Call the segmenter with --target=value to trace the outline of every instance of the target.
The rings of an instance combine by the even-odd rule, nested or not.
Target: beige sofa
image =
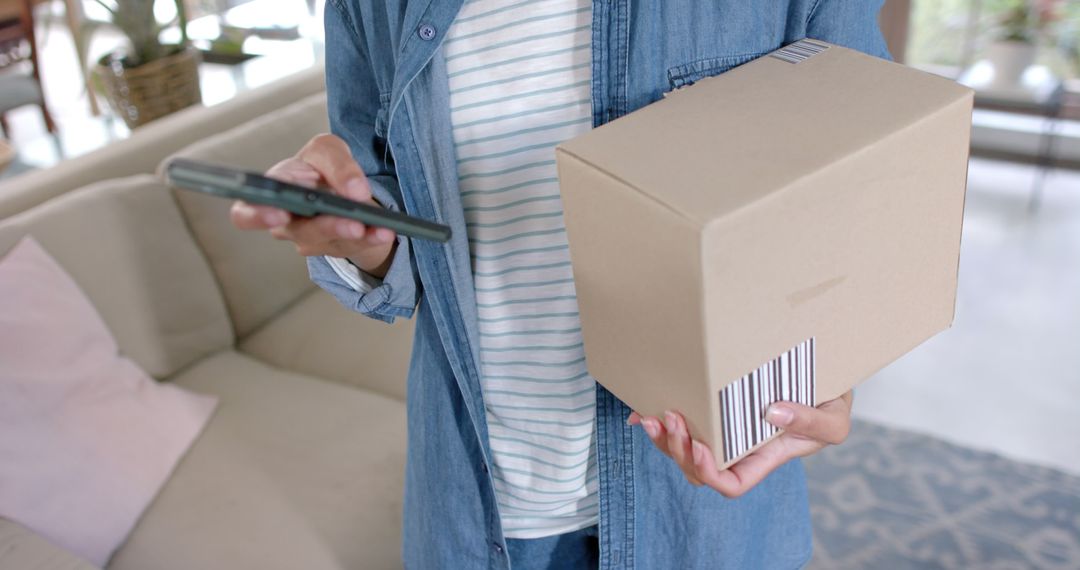
[[[36,175],[43,184],[0,185],[0,256],[26,234],[32,234],[79,283],[117,338],[122,351],[158,379],[221,398],[214,417],[108,566],[108,570],[393,568],[400,565],[400,514],[405,447],[404,388],[412,323],[385,325],[352,313],[309,282],[305,264],[289,244],[230,228],[225,200],[169,191],[153,171],[169,154],[208,158],[260,171],[292,153],[312,135],[327,130],[321,74],[314,71],[244,98],[240,124],[207,137],[208,131],[236,117],[218,108],[190,110],[123,143],[123,154],[112,148],[78,159],[90,175],[80,180],[77,169]],[[0,520],[0,570],[91,568],[11,521]]]

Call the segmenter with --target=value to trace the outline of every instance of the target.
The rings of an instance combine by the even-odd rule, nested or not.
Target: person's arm
[[[376,135],[375,119],[381,101],[364,40],[354,18],[339,1],[333,0],[326,5],[326,75],[329,118],[333,134],[315,136],[296,155],[277,164],[267,172],[267,176],[314,188],[328,187],[330,191],[351,199],[394,210],[401,210],[401,193],[393,170],[384,159],[385,140]],[[412,315],[420,294],[419,278],[412,259],[410,241],[386,228],[373,227],[335,216],[297,217],[277,208],[253,205],[238,201],[233,206],[231,217],[235,226],[247,230],[268,230],[274,238],[292,241],[300,255],[306,256],[312,280],[333,295],[345,306],[373,318],[391,322],[397,317]]]
[[[386,142],[375,135],[375,121],[380,102],[379,92],[359,16],[339,1],[331,0],[325,6],[326,85],[331,132],[345,141],[353,157],[367,176],[371,197],[385,208],[398,211],[402,209],[401,191],[387,155]],[[389,257],[382,260],[349,258],[356,269],[359,284],[344,280],[339,272],[353,269],[337,261],[336,271],[333,263],[323,256],[308,257],[309,271],[313,280],[345,305],[366,315],[390,322],[397,316],[410,317],[419,299],[420,287],[408,237],[396,236],[396,246]]]
[[[849,391],[839,398],[811,407],[791,402],[777,402],[769,406],[765,420],[784,430],[781,434],[723,471],[718,470],[714,455],[708,446],[691,438],[684,417],[675,410],[666,412],[663,417],[644,417],[633,411],[627,421],[631,425],[640,425],[656,446],[678,464],[688,481],[695,485],[706,485],[727,497],[738,497],[746,493],[779,467],[792,459],[813,454],[827,446],[842,443],[850,432],[853,392]],[[885,59],[891,59],[877,21],[877,16],[884,0],[818,0],[810,10],[807,23],[807,37],[854,49]]]

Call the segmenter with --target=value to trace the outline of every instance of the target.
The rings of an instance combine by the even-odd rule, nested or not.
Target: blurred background
[[[888,367],[856,391],[856,427],[849,442],[808,460],[817,546],[813,568],[1080,568],[1080,0],[887,0],[880,19],[896,61],[968,84],[977,91],[955,326]],[[11,180],[118,142],[156,118],[193,104],[213,106],[321,63],[321,0],[1,0],[0,5],[0,195]],[[167,48],[186,35],[198,54],[174,53]],[[132,87],[140,80],[165,89]]]

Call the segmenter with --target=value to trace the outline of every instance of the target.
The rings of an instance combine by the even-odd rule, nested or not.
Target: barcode
[[[779,430],[764,419],[766,408],[776,401],[791,401],[810,406],[815,406],[815,339],[812,337],[722,389],[719,394],[722,420],[723,454],[725,463],[739,457],[761,442],[776,434]]]
[[[829,46],[825,44],[815,42],[807,39],[803,39],[794,43],[777,50],[769,54],[772,57],[794,64],[799,63],[813,56],[826,50]]]

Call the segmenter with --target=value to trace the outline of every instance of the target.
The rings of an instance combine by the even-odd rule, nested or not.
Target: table
[[[981,61],[962,73],[957,81],[975,90],[974,104],[977,109],[1008,112],[1044,118],[1036,161],[1038,169],[1033,182],[1029,207],[1033,211],[1039,205],[1047,174],[1056,164],[1056,148],[1059,128],[1064,118],[1069,98],[1063,80],[1037,68],[1029,69],[1020,84],[1003,86],[994,83],[992,63]]]

